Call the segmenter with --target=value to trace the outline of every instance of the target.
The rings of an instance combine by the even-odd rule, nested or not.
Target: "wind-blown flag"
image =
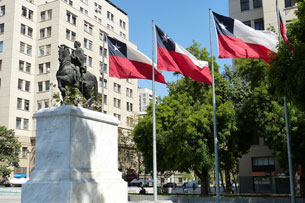
[[[125,78],[129,78],[146,79],[152,80],[152,61],[145,55],[141,52],[132,47],[131,47],[124,43],[111,37],[107,36],[109,55],[109,77]],[[164,78],[161,73],[155,70],[155,81],[166,84]]]
[[[271,52],[277,53],[278,38],[276,34],[270,31],[256,30],[242,23],[241,21],[217,14],[218,13],[213,12],[215,26],[217,31],[219,54],[219,58],[259,58],[264,59],[268,64],[270,59]]]
[[[281,34],[281,35],[284,41],[287,41],[288,39],[285,32],[285,26],[281,16],[280,12],[278,8],[278,0],[276,0],[276,10],[278,17],[279,22],[279,26]]]
[[[174,42],[167,34],[162,31],[159,27],[155,26],[156,28],[157,44],[157,65],[158,69],[163,70],[170,71],[174,71],[182,74],[182,75],[191,77],[193,80],[209,84],[212,84],[212,78],[209,71],[208,62],[204,61],[197,60],[195,57],[182,47]]]

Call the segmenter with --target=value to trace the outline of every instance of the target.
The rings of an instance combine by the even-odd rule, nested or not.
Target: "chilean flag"
[[[157,42],[157,66],[159,70],[173,71],[177,72],[185,76],[190,76],[193,80],[209,84],[212,84],[212,78],[209,71],[208,62],[206,61],[200,61],[186,50],[182,47],[174,42],[167,34],[162,31],[159,27],[155,26],[156,30]]]
[[[141,52],[132,47],[131,47],[124,43],[111,37],[107,36],[109,55],[109,76],[119,78],[128,78],[147,79],[152,80],[152,61],[145,55]],[[163,76],[155,69],[155,81],[166,84]]]
[[[219,58],[260,58],[264,60],[269,63],[271,53],[277,53],[278,38],[276,34],[270,31],[266,31],[256,30],[242,23],[241,21],[217,14],[213,11],[214,21],[216,28],[218,40]]]
[[[276,11],[278,16],[279,24],[281,35],[284,41],[287,41],[288,39],[285,32],[285,26],[281,16],[280,12],[278,8],[278,0],[276,0]]]

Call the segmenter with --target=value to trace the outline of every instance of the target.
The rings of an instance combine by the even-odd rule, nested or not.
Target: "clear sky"
[[[220,14],[228,16],[228,0],[110,0],[116,5],[128,14],[129,20],[129,40],[133,43],[137,45],[138,49],[152,59],[152,20],[167,34],[178,44],[186,48],[192,45],[192,40],[195,40],[200,43],[210,52],[209,12],[209,8]],[[214,25],[212,23],[213,53],[217,58],[217,62],[221,67],[225,64],[231,65],[232,61],[231,59],[218,59],[218,55],[217,44]],[[162,97],[168,95],[168,90],[165,85],[156,82],[156,95]],[[149,80],[144,80],[140,79],[137,86],[152,89],[152,82]],[[172,72],[168,72],[164,71],[163,74],[167,82],[175,80],[182,76],[173,76]]]

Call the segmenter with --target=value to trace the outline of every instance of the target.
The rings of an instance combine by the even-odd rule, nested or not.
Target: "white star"
[[[222,23],[219,24],[222,29],[226,30],[226,26]]]
[[[120,48],[117,44],[117,42],[114,46],[113,44],[113,47],[115,51],[119,51]]]
[[[168,42],[168,38],[169,40],[170,38],[165,32],[164,35],[162,37],[162,41],[164,41]]]

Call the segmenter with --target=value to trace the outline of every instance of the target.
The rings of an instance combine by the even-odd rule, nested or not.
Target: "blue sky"
[[[220,14],[228,16],[228,0],[153,0],[149,1],[145,0],[110,0],[116,5],[128,14],[129,20],[129,40],[133,43],[137,45],[138,49],[152,59],[152,20],[177,43],[186,48],[192,45],[192,39],[202,44],[202,47],[206,47],[208,52],[210,52],[209,14],[209,8]],[[156,82],[156,95],[162,97],[168,95],[168,91],[165,85]],[[172,72],[163,71],[166,82],[175,80],[182,76],[173,76]],[[217,44],[214,26],[212,27],[213,35],[213,52],[214,56],[218,57]],[[138,86],[152,89],[152,82],[149,80],[139,80]],[[231,59],[217,59],[217,63],[221,66],[225,64],[231,65],[232,61]]]

